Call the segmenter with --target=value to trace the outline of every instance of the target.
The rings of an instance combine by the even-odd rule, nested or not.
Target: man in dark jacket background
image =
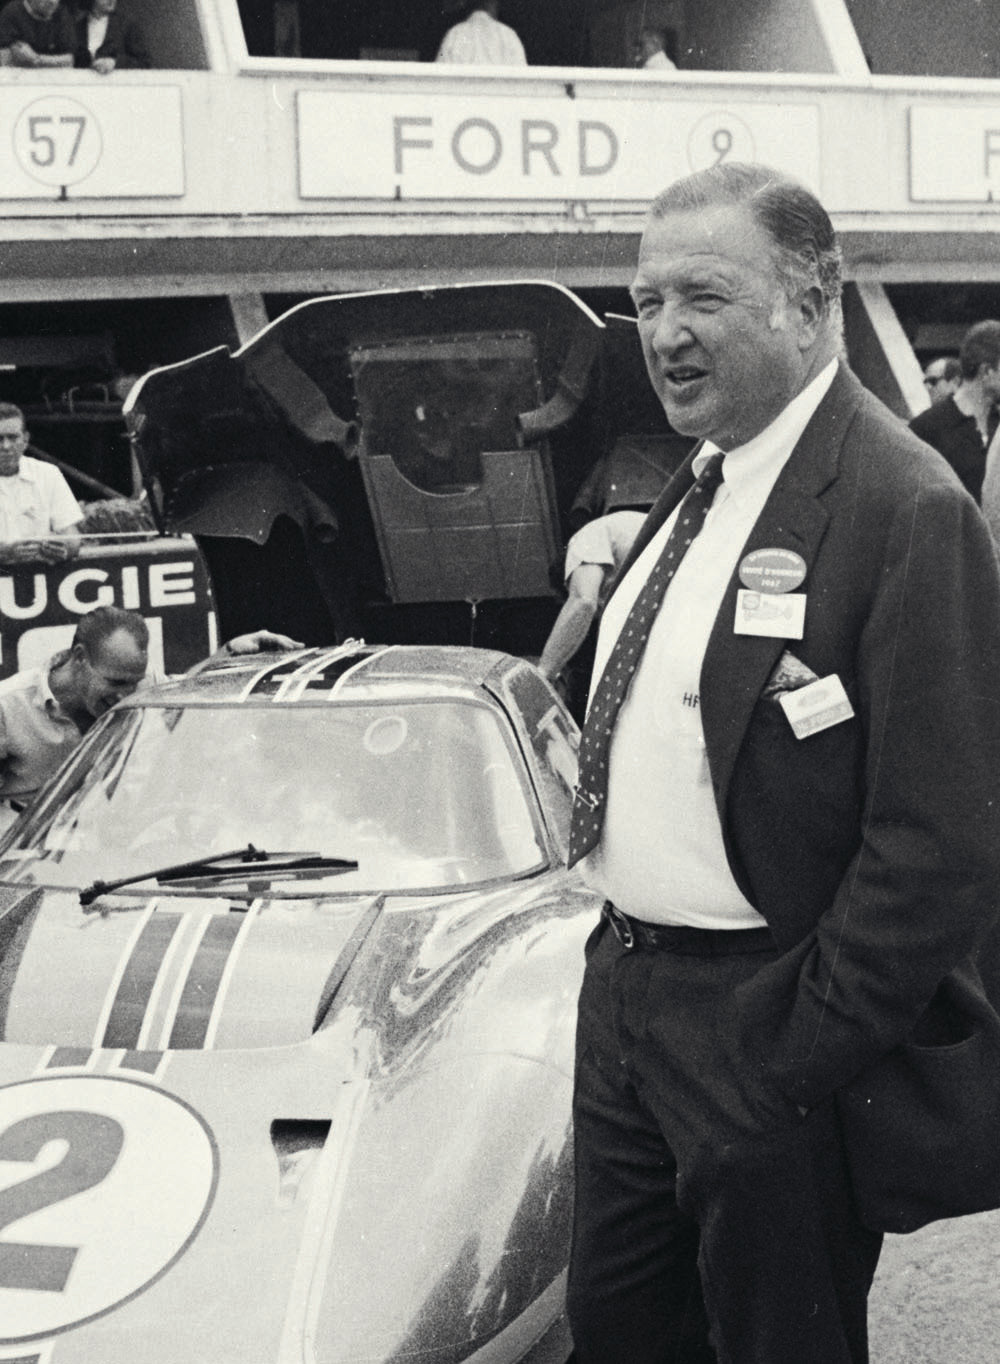
[[[130,18],[127,9],[123,9],[118,0],[90,0],[79,13],[76,22],[75,66],[89,68],[100,74],[108,74],[117,69],[148,68],[151,64],[145,37],[138,22]]]
[[[955,392],[917,415],[910,423],[910,429],[945,457],[971,495],[980,502],[988,446],[997,426],[996,404],[1000,396],[1000,321],[986,320],[976,324],[965,334],[960,351],[961,382]]]

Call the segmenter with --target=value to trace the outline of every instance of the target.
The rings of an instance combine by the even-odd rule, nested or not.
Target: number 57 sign
[[[71,94],[49,88],[22,86],[0,93],[0,123],[11,131],[6,139],[0,132],[0,199],[30,199],[73,196],[94,198],[178,196],[184,194],[183,147],[179,89],[160,87],[123,87],[116,90],[75,90]]]
[[[43,184],[59,189],[74,185],[90,176],[101,160],[102,140],[100,124],[86,106],[70,98],[46,96],[30,104],[20,115],[15,125],[13,141],[15,155],[21,167],[29,176]]]

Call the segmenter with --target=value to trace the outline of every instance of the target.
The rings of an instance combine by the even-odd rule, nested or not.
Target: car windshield
[[[115,712],[64,773],[58,785],[1,856],[0,874],[34,883],[78,886],[99,879],[108,881],[251,844],[270,853],[313,853],[358,861],[357,870],[276,883],[273,893],[348,892],[454,887],[530,873],[543,867],[545,857],[535,807],[512,737],[492,710],[475,702],[444,700],[379,705],[142,707]],[[226,879],[216,893],[232,888]]]

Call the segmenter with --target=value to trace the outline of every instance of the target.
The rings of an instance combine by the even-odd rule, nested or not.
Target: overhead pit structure
[[[114,72],[0,70],[0,201],[5,300],[0,307],[0,342],[70,331],[114,341],[112,365],[41,374],[24,368],[0,374],[0,396],[31,389],[35,406],[64,404],[70,388],[119,380],[216,345],[239,346],[296,301],[323,294],[484,280],[546,279],[571,287],[599,312],[624,310],[645,204],[667,180],[723,158],[768,161],[810,183],[831,211],[844,243],[849,283],[846,313],[849,356],[864,379],[904,415],[924,404],[916,352],[932,339],[952,344],[970,312],[992,303],[1000,175],[1000,51],[978,0],[954,0],[944,27],[927,0],[597,0],[506,0],[505,16],[522,34],[531,65],[514,70],[445,67],[430,60],[450,16],[441,4],[287,0],[131,0],[158,62],[155,70]],[[641,16],[665,30],[679,70],[649,73],[628,65]],[[961,285],[961,317],[948,297],[931,286]]]

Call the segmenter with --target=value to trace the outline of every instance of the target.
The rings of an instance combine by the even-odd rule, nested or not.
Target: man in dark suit
[[[910,429],[945,458],[971,495],[980,502],[988,447],[997,427],[997,403],[1000,398],[1000,321],[986,320],[973,325],[964,336],[959,356],[961,380],[955,391],[938,401],[932,390],[932,405],[911,420]]]
[[[703,439],[653,508],[603,612],[569,853],[608,901],[590,942],[580,1005],[574,1113],[577,1157],[576,1218],[568,1302],[579,1364],[859,1364],[867,1360],[866,1302],[884,1231],[946,1214],[925,1191],[882,1187],[934,1121],[919,1097],[901,1114],[907,1141],[878,1159],[858,1158],[881,1135],[864,1128],[870,1111],[882,1113],[896,1050],[903,1042],[960,1043],[966,1026],[949,1001],[964,991],[981,1006],[986,1032],[1000,1030],[970,959],[991,931],[1000,891],[1000,581],[987,527],[951,470],[857,382],[841,357],[840,255],[828,216],[812,194],[767,168],[724,164],[674,184],[655,201],[643,236],[633,293],[648,373],[674,430]],[[958,1075],[970,1048],[955,1044],[930,1054],[938,1078]],[[979,1090],[994,1073],[976,1042]],[[963,1170],[958,1210],[981,1176]]]
[[[148,68],[151,64],[147,43],[139,23],[124,10],[119,8],[119,0],[86,0],[79,12],[76,22],[76,48],[74,56],[74,66],[88,68],[99,74],[109,74],[115,70]]]

